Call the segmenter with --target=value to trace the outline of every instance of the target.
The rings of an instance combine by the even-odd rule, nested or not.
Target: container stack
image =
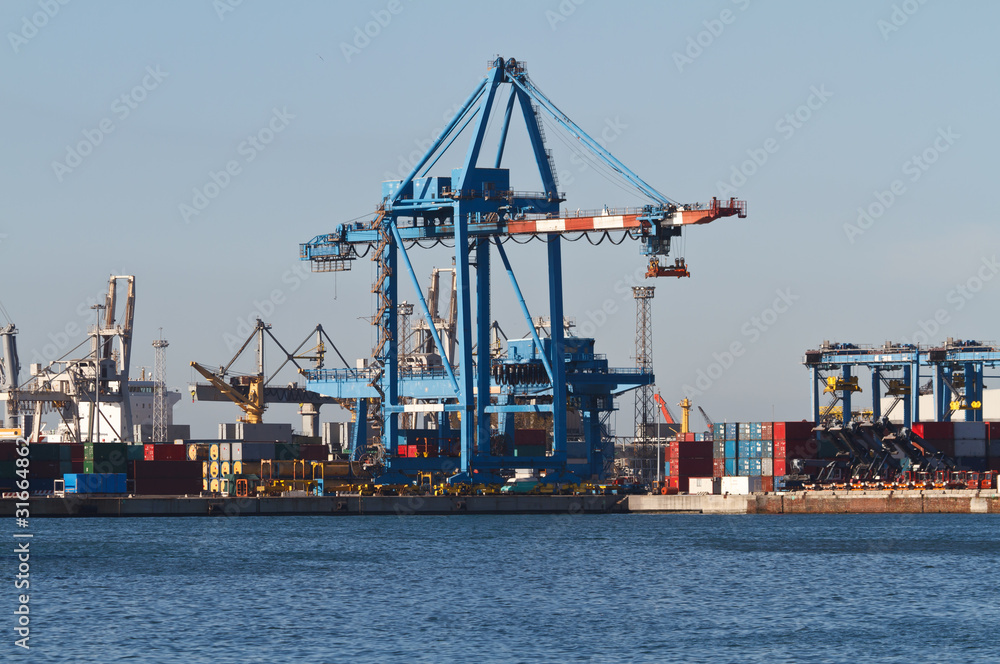
[[[666,446],[664,468],[664,475],[667,479],[667,486],[683,493],[689,492],[691,478],[712,478],[714,459],[714,441],[704,436],[699,440],[699,434],[689,433],[682,433],[677,435],[677,440],[671,442]]]
[[[711,474],[703,477],[723,478],[718,485],[723,493],[741,493],[778,490],[784,487],[782,478],[787,474],[790,460],[796,458],[817,458],[818,445],[812,434],[813,425],[809,422],[754,422],[716,423],[713,427],[712,457]],[[750,480],[726,478],[756,478]]]

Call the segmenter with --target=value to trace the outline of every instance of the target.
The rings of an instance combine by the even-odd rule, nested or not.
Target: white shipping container
[[[773,476],[773,458],[764,458],[762,461],[762,476]]]
[[[219,457],[221,461],[231,461],[231,443],[220,443]]]
[[[721,493],[726,494],[743,495],[753,493],[762,492],[762,478],[759,476],[729,476],[721,478]]]
[[[955,439],[955,456],[960,457],[976,457],[981,458],[986,456],[986,444],[984,440],[963,440]]]
[[[692,476],[689,480],[689,485],[688,494],[719,494],[721,487],[720,478],[708,477],[698,478]]]
[[[959,421],[953,423],[955,440],[985,440],[986,436],[985,422],[973,422]]]
[[[243,461],[243,442],[234,442],[230,444],[230,457],[232,461]]]

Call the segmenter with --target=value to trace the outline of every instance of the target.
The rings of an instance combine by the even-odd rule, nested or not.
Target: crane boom
[[[660,408],[663,414],[665,422],[668,424],[678,424],[669,410],[665,401],[659,393],[654,393],[654,399]]]
[[[262,382],[263,384],[263,376],[250,376],[250,387],[249,394],[245,396],[216,374],[196,362],[191,362],[190,365],[204,377],[217,389],[246,413],[245,421],[251,424],[260,424],[262,420],[262,415],[266,407],[263,396]]]

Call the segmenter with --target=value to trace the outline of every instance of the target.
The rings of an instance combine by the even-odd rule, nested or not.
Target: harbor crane
[[[334,399],[293,384],[286,386],[275,386],[270,383],[288,363],[293,363],[301,375],[306,369],[296,360],[310,360],[318,370],[323,368],[327,344],[331,346],[346,366],[346,361],[319,324],[294,351],[288,352],[272,333],[270,325],[258,319],[253,330],[227,364],[214,371],[196,362],[190,362],[191,366],[207,380],[208,384],[191,384],[192,397],[200,401],[231,401],[245,413],[239,420],[250,424],[262,424],[264,411],[270,403],[300,404],[303,418],[303,433],[308,436],[318,436],[319,424],[319,407],[324,404],[339,403]],[[285,359],[269,377],[264,372],[264,346],[265,336],[269,337],[285,355]],[[231,375],[232,366],[256,339],[256,358],[255,373],[248,375]],[[304,355],[299,353],[315,336],[316,345]]]
[[[365,407],[373,403],[372,423],[380,438],[388,476],[440,468],[438,460],[396,459],[400,414],[410,412],[439,413],[441,430],[449,428],[449,413],[458,413],[460,450],[457,472],[449,481],[462,482],[504,469],[525,468],[598,477],[609,465],[598,458],[608,448],[607,420],[616,395],[652,382],[652,372],[610,369],[604,356],[593,354],[594,341],[564,334],[562,241],[585,237],[594,245],[618,233],[641,242],[641,252],[650,258],[646,276],[688,276],[686,263],[660,264],[684,228],[728,217],[746,217],[745,201],[711,199],[708,203],[683,204],[668,198],[629,169],[546,97],[528,75],[525,62],[497,56],[488,62],[487,73],[406,177],[382,183],[381,198],[372,221],[345,223],[300,245],[300,257],[320,273],[350,270],[354,261],[370,253],[378,272],[371,290],[376,296],[375,340],[370,367],[363,373],[320,371],[308,373],[313,389],[332,396],[357,399],[356,445],[367,445]],[[441,356],[445,348],[410,261],[410,251],[447,242],[455,251],[457,321],[455,358],[439,368],[401,367],[398,355],[398,288],[407,276],[417,294],[417,307]],[[567,196],[559,190],[551,152],[546,148],[544,124],[570,135],[573,145],[646,201],[639,206],[570,211],[559,209]],[[547,291],[552,336],[540,340],[503,244],[510,240],[521,244],[533,239],[546,243],[548,284],[531,284]],[[528,326],[530,338],[508,341],[507,357],[495,361],[491,354],[491,262],[498,256]],[[552,450],[542,458],[493,453],[491,424],[496,414],[501,438],[515,437],[514,414],[529,412],[552,414]],[[508,133],[516,106],[522,116],[541,183],[541,191],[514,190],[509,169],[502,167]],[[567,413],[570,407],[583,415],[585,462],[568,463]],[[471,125],[471,139],[462,164],[441,177],[429,173],[464,130]],[[484,142],[494,109],[503,109],[494,158],[484,154]]]

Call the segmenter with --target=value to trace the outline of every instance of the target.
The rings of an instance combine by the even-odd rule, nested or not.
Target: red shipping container
[[[787,445],[786,441],[782,440],[775,440],[773,443],[772,453],[775,460],[780,459],[784,460],[786,457]]]
[[[667,459],[670,460],[688,458],[713,458],[713,441],[697,441],[685,442],[677,441],[668,445],[667,450]]]
[[[76,461],[83,462],[85,459],[85,452],[83,444],[70,444],[70,457],[71,461],[76,462]]]
[[[705,477],[712,476],[714,471],[714,464],[715,460],[711,458],[701,458],[697,459],[686,459],[672,460],[670,463],[671,475],[681,477]]]
[[[762,492],[774,492],[774,480],[773,476],[762,476]]]
[[[183,461],[187,460],[187,451],[186,446],[182,445],[168,444],[144,444],[144,460],[149,461]]]
[[[921,422],[913,423],[911,430],[920,437],[925,439],[944,440],[949,440],[954,438],[954,429],[953,422]]]
[[[84,460],[72,460],[71,463],[73,473],[84,473]]]
[[[787,463],[786,459],[774,458],[773,463],[773,472],[774,476],[780,477],[787,474]]]
[[[725,459],[713,459],[713,477],[721,477],[725,476]]]
[[[988,440],[1000,440],[1000,422],[988,422],[986,426],[987,426],[987,434]]]
[[[691,432],[687,433],[677,433],[677,440],[683,442],[696,442],[696,434]]]
[[[987,468],[992,471],[1000,471],[1000,457],[992,457],[987,460]]]
[[[813,423],[805,421],[791,421],[787,422],[773,422],[773,439],[789,441],[796,440],[805,440],[812,436]]]

